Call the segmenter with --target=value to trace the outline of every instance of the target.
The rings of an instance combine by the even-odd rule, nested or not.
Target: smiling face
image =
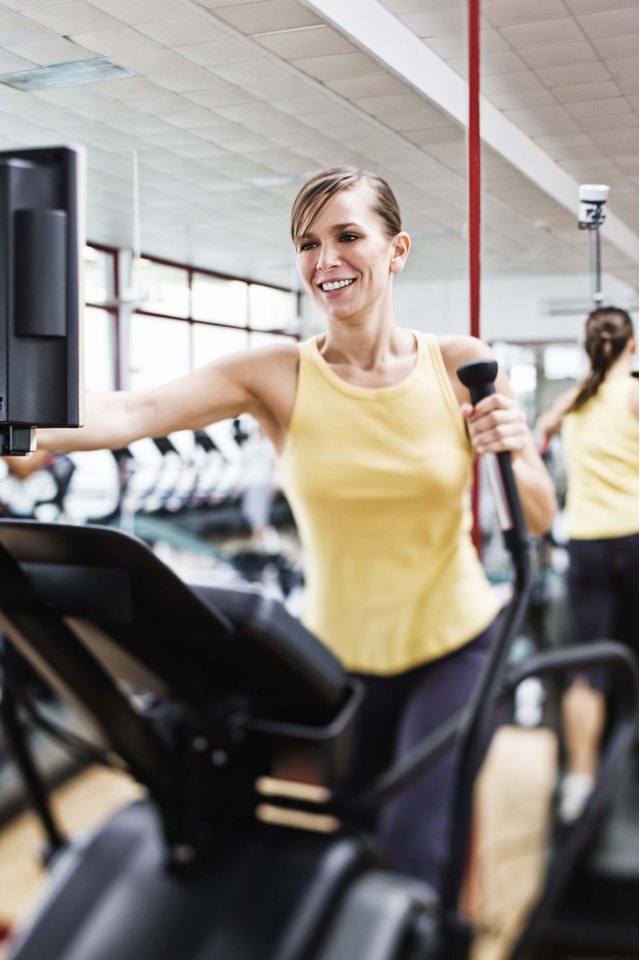
[[[391,308],[391,277],[402,270],[409,248],[409,237],[403,231],[390,238],[388,227],[374,207],[375,198],[371,187],[365,180],[334,194],[319,210],[296,243],[298,272],[310,296],[328,318],[343,320],[361,317]]]

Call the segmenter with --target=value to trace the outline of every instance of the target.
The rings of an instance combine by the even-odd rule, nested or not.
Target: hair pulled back
[[[632,320],[626,310],[608,305],[592,311],[587,317],[585,328],[585,349],[590,361],[590,370],[580,386],[577,394],[568,412],[576,412],[596,393],[613,363],[619,358],[634,335]]]
[[[326,168],[318,172],[303,184],[294,201],[291,213],[291,234],[294,245],[306,233],[316,216],[330,199],[338,192],[349,189],[362,182],[368,183],[373,195],[373,208],[383,221],[385,231],[389,238],[396,236],[402,229],[400,209],[396,197],[387,182],[377,174],[348,165],[340,165]]]

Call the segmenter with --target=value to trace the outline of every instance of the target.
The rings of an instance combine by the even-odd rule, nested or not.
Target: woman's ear
[[[397,274],[401,273],[404,268],[410,249],[411,244],[410,235],[403,231],[396,235],[393,241],[393,245],[392,258],[390,264],[390,269],[392,273]]]

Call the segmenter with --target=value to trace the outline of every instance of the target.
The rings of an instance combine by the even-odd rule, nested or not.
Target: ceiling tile
[[[185,7],[179,0],[91,0],[92,5],[126,23],[133,24],[149,21],[167,19],[184,15]]]
[[[127,101],[134,109],[146,114],[159,115],[172,113],[189,110],[192,106],[187,100],[180,96],[169,91],[165,91],[157,90],[153,95],[139,99],[137,98]]]
[[[290,76],[281,79],[259,83],[242,83],[243,88],[261,99],[269,101],[284,99],[292,99],[298,97],[306,97],[315,92],[314,87],[304,79]]]
[[[500,110],[510,110],[520,108],[525,108],[552,105],[557,103],[551,92],[545,89],[538,89],[529,91],[520,91],[498,94],[493,94],[490,99],[493,104]]]
[[[602,11],[606,6],[612,6],[616,9],[622,9],[626,7],[637,7],[637,0],[611,0],[609,5],[603,3],[603,0],[563,0],[572,14],[579,14]]]
[[[328,81],[327,86],[339,95],[349,99],[383,96],[406,93],[406,84],[390,74],[379,74],[371,76]]]
[[[250,102],[257,100],[252,94],[243,89],[227,83],[225,86],[212,89],[207,89],[196,91],[185,92],[184,96],[186,99],[208,108],[215,109],[216,107]]]
[[[213,89],[224,85],[224,81],[205,68],[194,68],[170,73],[150,76],[154,84],[178,93],[195,91],[196,90]]]
[[[146,136],[166,130],[166,123],[157,118],[143,115],[138,115],[134,118],[119,120],[111,120],[108,125],[117,131],[135,136]]]
[[[119,27],[118,20],[110,16],[84,0],[67,0],[58,3],[37,8],[31,8],[24,11],[24,16],[62,35],[68,35],[76,33]]]
[[[33,68],[35,62],[6,50],[0,50],[0,74],[16,72]]]
[[[577,122],[580,128],[587,133],[607,129],[625,129],[629,127],[630,121],[630,116],[626,113],[603,116],[601,115],[578,118]]]
[[[52,35],[51,39],[13,45],[9,48],[11,52],[36,64],[43,66],[53,65],[58,63],[71,62],[90,59],[94,56],[94,52],[69,40]]]
[[[559,18],[514,25],[503,27],[500,32],[514,47],[520,51],[524,48],[558,44],[581,40],[583,36],[579,26],[572,17]]]
[[[177,112],[167,113],[162,110],[157,111],[158,117],[167,123],[180,129],[196,131],[200,128],[210,127],[211,123],[211,112],[205,109],[197,109],[188,109]]]
[[[587,63],[575,64],[564,66],[543,68],[536,71],[537,75],[546,87],[553,88],[573,84],[591,83],[609,79],[609,73],[603,64],[597,61]]]
[[[104,98],[99,95],[92,86],[83,85],[40,90],[33,94],[39,99],[62,106],[74,108],[79,105],[96,104],[104,104]]]
[[[577,118],[583,117],[618,114],[632,114],[629,105],[624,97],[617,98],[573,103],[567,104],[567,109],[571,115]]]
[[[234,4],[216,8],[215,15],[222,20],[231,25],[243,33],[252,36],[260,33],[286,30],[324,23],[313,11],[295,0],[262,0],[262,2],[255,2],[238,5]]]
[[[334,55],[310,57],[291,60],[291,65],[317,79],[326,81],[330,80],[343,79],[361,76],[369,76],[384,73],[384,68],[376,61],[362,53],[348,53]]]
[[[599,55],[605,59],[611,59],[625,57],[638,57],[638,32],[625,36],[603,38],[593,38],[591,42],[593,47]]]
[[[144,77],[133,76],[111,81],[103,81],[91,85],[94,90],[106,97],[116,100],[123,101],[156,95],[160,92],[156,86]]]
[[[490,97],[495,94],[542,89],[543,85],[536,75],[531,71],[523,71],[513,74],[487,76],[482,79],[481,86],[481,94]]]
[[[220,40],[215,41],[177,46],[175,51],[185,58],[203,66],[211,66],[224,63],[243,61],[247,60],[247,50],[243,45],[233,40]]]
[[[153,39],[168,46],[175,47],[186,44],[195,44],[218,40],[227,40],[225,34],[212,23],[211,19],[205,16],[184,16],[161,20],[156,18],[152,21],[138,24],[137,28],[140,32]]]
[[[117,63],[137,73],[145,75],[174,72],[183,69],[193,69],[193,63],[173,51],[165,49],[129,54],[122,54],[112,55],[112,59]]]
[[[212,65],[209,69],[211,73],[228,81],[235,84],[243,84],[259,83],[289,78],[292,74],[265,58],[261,57],[251,60],[244,60],[236,62]]]
[[[278,32],[257,37],[257,42],[273,53],[287,60],[300,59],[306,57],[316,57],[357,51],[355,46],[338,32],[327,26],[314,26],[288,31]]]
[[[628,147],[633,149],[637,147],[638,137],[638,124],[617,130],[605,130],[593,131],[590,135],[593,141],[601,145],[603,149],[608,150]]]
[[[400,111],[385,115],[385,124],[393,130],[400,132],[406,131],[406,135],[414,142],[418,142],[409,134],[420,131],[423,133],[427,130],[426,139],[431,135],[431,131],[441,128],[449,128],[454,125],[449,117],[436,110],[426,110],[419,113],[415,113]],[[424,140],[426,136],[421,136],[420,141]]]
[[[443,7],[464,6],[467,0],[382,0],[382,5],[386,7],[390,12],[398,14],[404,14],[437,9],[442,9]]]
[[[553,93],[561,103],[567,103],[616,97],[619,97],[621,93],[619,86],[612,81],[606,81],[598,83],[582,83],[565,86],[555,87]]]
[[[451,35],[465,35],[467,28],[467,12],[465,7],[459,6],[435,10],[428,12],[401,15],[402,22],[420,37],[439,37]]]
[[[638,91],[638,74],[629,77],[617,79],[617,83],[621,91],[624,95],[631,96],[637,95]]]
[[[351,136],[346,132],[353,130],[354,122],[354,114],[348,110],[341,110],[338,106],[333,110],[328,110],[322,113],[307,115],[303,118],[306,125],[318,130],[324,134],[327,128],[337,129],[342,127],[342,138],[348,136],[351,141]],[[357,146],[361,147],[359,139]]]
[[[544,120],[534,116],[529,119],[522,121],[521,126],[522,131],[532,138],[542,137],[580,131],[574,119],[567,118],[563,120]]]
[[[538,0],[534,3],[529,0],[484,0],[482,7],[482,13],[493,24],[500,27],[517,23],[556,18],[566,17],[566,8],[561,0]]]
[[[611,75],[615,78],[629,78],[637,77],[638,73],[638,64],[636,58],[631,57],[617,60],[607,61],[607,65]]]
[[[0,36],[3,46],[10,46],[21,43],[26,43],[39,40],[55,39],[55,34],[43,26],[15,13],[0,13]]]
[[[608,10],[578,16],[577,21],[586,35],[595,39],[606,37],[637,35],[638,29],[638,14],[637,5],[629,8]]]
[[[59,2],[59,0],[3,0],[3,5],[13,10],[20,11],[26,8],[38,6],[43,6],[52,3]]]
[[[253,132],[262,134],[273,140],[276,134],[287,132],[298,128],[298,123],[296,119],[290,115],[285,115],[280,111],[276,111],[276,115],[262,113],[259,119],[253,119],[245,121],[245,126]]]
[[[217,113],[221,116],[236,123],[244,125],[253,120],[268,119],[271,117],[277,118],[282,116],[281,112],[269,103],[257,100],[255,102],[231,105],[221,105],[217,107]]]
[[[597,54],[589,42],[584,41],[572,43],[560,43],[543,46],[533,47],[520,51],[522,59],[533,69],[562,66],[598,60]]]
[[[292,99],[274,100],[274,106],[285,113],[300,118],[315,113],[322,113],[326,111],[327,107],[327,101],[325,97],[319,95],[317,96],[299,97]]]
[[[74,42],[82,44],[91,50],[107,57],[120,53],[130,53],[160,49],[159,44],[135,30],[125,26],[116,28],[72,35]]]
[[[403,92],[404,93],[385,96],[376,96],[357,98],[353,101],[358,107],[375,116],[409,111],[418,112],[422,111],[427,112],[431,109],[425,99],[415,93]]]

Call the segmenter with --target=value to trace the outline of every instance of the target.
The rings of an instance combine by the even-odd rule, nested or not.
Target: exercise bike
[[[509,647],[525,612],[531,583],[528,541],[508,455],[497,457],[505,542],[515,566],[514,589],[493,648],[469,704],[356,795],[340,787],[350,763],[350,737],[363,692],[334,656],[278,602],[249,587],[189,587],[136,538],[114,528],[0,519],[0,627],[11,645],[85,717],[95,733],[87,754],[125,770],[145,788],[147,797],[123,809],[88,837],[66,841],[58,828],[25,741],[15,755],[50,841],[49,879],[39,905],[13,945],[11,960],[320,960],[467,960],[474,930],[460,910],[475,779],[482,757],[495,702],[510,697],[524,677],[562,673],[585,661],[610,664],[619,680],[621,718],[602,764],[610,774],[633,733],[635,706],[634,674],[626,651],[613,643],[541,653],[509,672],[504,670]],[[449,865],[442,897],[421,881],[393,874],[379,841],[349,825],[353,813],[375,809],[413,780],[455,743],[460,751],[460,772],[454,792]],[[483,360],[460,370],[474,402],[493,388],[497,365]],[[32,709],[4,662],[3,715],[12,717],[19,745],[20,713]]]

